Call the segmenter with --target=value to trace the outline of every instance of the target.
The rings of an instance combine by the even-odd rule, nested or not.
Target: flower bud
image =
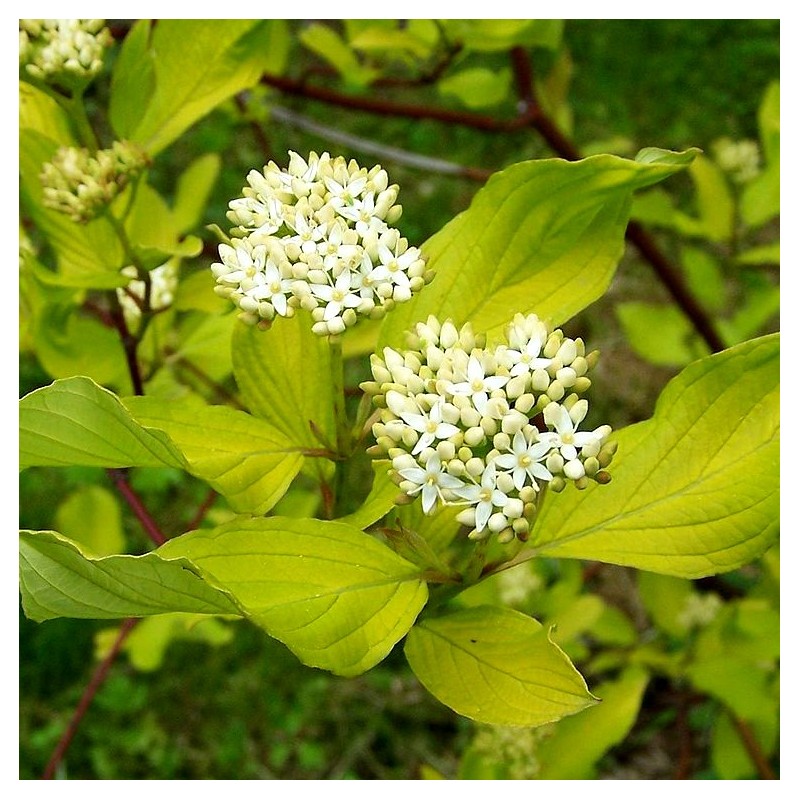
[[[543,369],[535,369],[531,375],[530,383],[531,387],[534,392],[545,392],[550,385],[551,379],[547,371]]]
[[[473,457],[467,461],[465,465],[467,473],[473,477],[479,477],[483,472],[485,468],[483,460],[477,457]]]
[[[583,463],[578,459],[572,459],[564,464],[563,471],[565,477],[576,481],[585,475],[585,471]]]
[[[475,509],[471,507],[468,507],[459,512],[456,516],[456,520],[461,524],[465,526],[474,528],[476,523],[475,516]]]
[[[557,401],[563,398],[565,394],[565,388],[557,379],[551,383],[546,392],[546,396],[552,400]]]

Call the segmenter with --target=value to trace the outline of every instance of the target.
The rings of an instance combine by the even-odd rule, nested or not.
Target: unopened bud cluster
[[[392,225],[399,219],[402,209],[396,202],[399,190],[379,164],[368,170],[352,160],[311,152],[307,160],[291,151],[289,165],[284,171],[271,161],[262,172],[251,170],[242,196],[229,203],[228,219],[234,224],[231,243],[219,245],[220,262],[212,265],[217,294],[230,299],[241,309],[240,318],[251,324],[277,316],[291,317],[299,307],[311,313],[314,332],[320,335],[339,335],[363,317],[379,319],[397,303],[407,301],[431,279],[420,251],[408,243]]]
[[[577,430],[588,413],[588,401],[580,397],[592,384],[587,374],[598,358],[597,351],[586,353],[583,340],[567,338],[560,329],[552,330],[535,315],[517,315],[506,328],[506,343],[491,346],[467,324],[459,329],[449,320],[442,323],[432,316],[409,336],[409,349],[401,352],[388,347],[370,359],[374,380],[361,384],[382,412],[372,431],[377,441],[371,454],[392,459],[391,476],[406,497],[421,496],[424,513],[433,513],[439,505],[464,505],[457,519],[470,528],[470,538],[481,539],[495,533],[501,542],[527,538],[538,507],[541,488],[546,485],[558,493],[571,483],[581,490],[592,482],[607,483],[612,479],[607,470],[617,445],[607,440],[612,430],[607,424],[590,431]]]
[[[116,141],[110,149],[98,150],[92,154],[87,148],[61,147],[50,162],[44,164],[40,178],[43,186],[43,203],[47,206],[66,214],[76,222],[85,223],[97,216],[121,192],[131,179],[143,169],[147,162],[145,154],[133,144],[123,141]]]
[[[101,19],[80,20],[76,19],[19,19],[19,51],[20,65],[32,77],[68,88],[74,88],[93,79],[102,69],[105,50],[112,44],[113,38]]]

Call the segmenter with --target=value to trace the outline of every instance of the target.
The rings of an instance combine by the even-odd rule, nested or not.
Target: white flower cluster
[[[84,84],[96,76],[102,68],[105,49],[114,42],[110,32],[104,25],[105,21],[100,19],[81,20],[75,19],[19,19],[19,52],[20,64],[33,77],[69,88]]]
[[[403,208],[396,204],[398,185],[390,185],[387,173],[378,165],[368,171],[352,160],[311,152],[307,160],[291,151],[288,169],[282,170],[272,161],[261,172],[251,170],[242,196],[229,203],[228,217],[235,225],[230,244],[219,244],[220,263],[212,264],[216,293],[231,300],[241,309],[240,318],[251,324],[278,316],[291,317],[299,307],[311,312],[314,332],[320,335],[341,334],[361,317],[380,319],[395,303],[407,301],[431,279],[422,256],[392,225],[400,216]]]
[[[731,175],[732,179],[738,183],[745,183],[757,176],[761,167],[761,156],[758,144],[754,141],[749,139],[734,141],[727,137],[723,137],[714,142],[712,146],[715,159],[720,168]]]
[[[392,459],[391,475],[406,496],[421,496],[424,512],[433,513],[438,504],[466,506],[457,519],[471,528],[470,538],[481,539],[495,533],[502,542],[527,539],[543,485],[560,492],[569,481],[584,489],[591,480],[606,484],[612,476],[606,471],[617,445],[607,440],[612,430],[607,424],[590,431],[578,430],[588,411],[588,402],[579,396],[591,386],[587,373],[597,359],[598,352],[586,353],[583,340],[566,338],[561,330],[551,330],[535,315],[516,315],[506,329],[506,343],[487,348],[485,336],[474,334],[469,323],[459,329],[449,320],[443,323],[431,316],[409,336],[409,349],[402,353],[387,347],[371,359],[374,380],[361,385],[381,410],[380,420],[372,427],[377,442],[371,453]]]
[[[44,164],[40,178],[43,186],[43,204],[68,215],[76,222],[85,223],[98,215],[122,190],[132,178],[146,166],[147,159],[144,153],[133,144],[123,141],[116,141],[111,148],[91,153],[87,148],[61,147],[50,162]]]
[[[150,288],[149,293],[149,306],[151,311],[160,311],[169,307],[173,302],[178,283],[178,270],[176,261],[169,261],[149,271]],[[130,326],[137,324],[141,317],[147,289],[145,282],[139,279],[137,268],[131,265],[123,268],[120,273],[132,279],[127,286],[116,290],[118,299],[122,308],[126,321]]]

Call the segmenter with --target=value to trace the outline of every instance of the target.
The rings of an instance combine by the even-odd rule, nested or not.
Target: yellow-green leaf
[[[108,467],[165,466],[185,468],[185,461],[175,446],[163,432],[144,428],[136,422],[114,394],[85,377],[75,377],[55,381],[49,386],[35,390],[19,401],[19,425],[20,469],[32,466],[60,466],[79,465]]]
[[[604,155],[573,163],[555,159],[521,162],[495,174],[474,198],[469,208],[432,237],[422,249],[435,276],[432,283],[408,302],[397,306],[385,319],[380,336],[381,345],[403,345],[403,332],[432,313],[441,318],[451,317],[459,325],[469,320],[476,329],[492,334],[500,333],[515,312],[533,312],[559,325],[603,294],[622,254],[633,190],[652,184],[683,168],[693,153],[677,154],[649,149],[645,163]]]
[[[140,556],[118,555],[92,558],[75,543],[54,531],[20,531],[20,580],[23,608],[28,618],[39,621],[63,617],[98,619],[109,619],[133,616],[145,616],[175,611],[208,614],[241,614],[225,592],[211,586],[186,559],[163,560],[154,552]]]
[[[262,420],[229,407],[167,401],[150,397],[128,397],[122,403],[142,426],[163,431],[183,454],[189,472],[206,481],[226,498],[235,512],[263,514],[270,510],[284,494],[302,466],[303,456],[284,435]]]
[[[658,401],[654,417],[615,434],[619,449],[612,466],[613,480],[608,486],[593,485],[580,493],[569,487],[562,493],[549,495],[534,531],[533,545],[542,555],[604,561],[682,577],[695,578],[738,568],[761,555],[777,540],[779,516],[779,334],[746,342],[691,364],[667,386]]]
[[[427,600],[427,587],[420,577],[420,570],[362,531],[343,523],[273,517],[235,520],[212,530],[199,530],[168,542],[156,551],[165,558],[186,557],[215,585],[226,587],[249,618],[285,644],[306,664],[347,676],[358,675],[381,661],[407,632]]]
[[[297,446],[319,448],[321,444],[312,431],[316,427],[330,443],[335,442],[335,425],[332,400],[330,354],[327,340],[311,332],[311,319],[304,313],[299,313],[292,319],[279,318],[268,331],[238,323],[233,332],[233,366],[235,378],[247,406],[252,413],[268,421],[273,427],[282,432]]]
[[[557,720],[591,706],[597,700],[589,692],[583,679],[566,656],[550,639],[545,629],[533,618],[509,609],[479,605],[439,617],[430,617],[420,621],[410,630],[405,647],[406,656],[416,676],[435,697],[458,713],[480,722],[499,725],[536,726]]]

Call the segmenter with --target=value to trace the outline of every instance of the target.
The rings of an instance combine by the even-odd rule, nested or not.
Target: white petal
[[[481,531],[485,527],[492,512],[492,507],[491,503],[485,501],[478,504],[475,510],[476,523],[475,526],[477,531]]]

